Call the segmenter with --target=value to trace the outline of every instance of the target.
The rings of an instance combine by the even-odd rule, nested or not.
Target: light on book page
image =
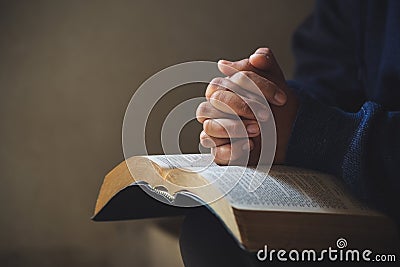
[[[238,113],[222,99],[208,99],[204,97],[193,97],[183,100],[172,108],[164,119],[158,121],[161,127],[160,133],[155,132],[147,133],[154,137],[159,135],[162,149],[164,155],[146,157],[151,161],[157,175],[162,176],[165,187],[170,191],[156,191],[162,194],[169,204],[177,204],[170,200],[175,192],[188,190],[197,194],[207,203],[215,201],[227,194],[238,182],[244,175],[246,168],[226,168],[218,166],[215,162],[220,163],[215,147],[221,145],[216,143],[211,152],[199,146],[199,154],[183,154],[180,145],[180,137],[183,127],[197,118],[196,110],[200,104],[208,101],[219,113],[223,117],[210,118],[218,124],[225,138],[230,146],[226,155],[227,159],[225,163],[228,167],[253,165],[255,173],[261,168],[268,173],[274,159],[276,143],[276,135],[275,124],[271,110],[260,88],[244,73],[231,70],[237,73],[230,78],[234,86],[224,85],[225,90],[236,97],[240,97],[254,116],[255,123],[249,126],[249,121],[243,118],[241,111]],[[195,61],[175,65],[167,68],[155,74],[145,81],[136,91],[129,103],[124,117],[122,131],[122,142],[124,156],[128,163],[128,169],[133,175],[133,169],[138,167],[136,163],[130,165],[129,157],[141,155],[149,155],[146,143],[146,128],[150,114],[156,105],[160,101],[170,92],[180,86],[193,83],[204,83],[205,87],[216,82],[215,77],[225,76],[219,70],[217,62]],[[254,174],[246,190],[250,193],[258,188],[263,182],[264,176]],[[198,132],[193,134],[193,142],[200,143]],[[231,170],[235,170],[234,175],[226,174]],[[255,138],[257,138],[257,148],[254,149]],[[255,153],[258,153],[255,161]]]

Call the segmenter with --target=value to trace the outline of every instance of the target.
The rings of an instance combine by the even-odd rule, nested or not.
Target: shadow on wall
[[[1,265],[28,266],[36,265],[47,266],[124,266],[128,265],[153,266],[162,263],[166,266],[181,266],[177,241],[159,230],[151,220],[133,222],[93,223],[89,220],[102,178],[114,165],[123,160],[121,145],[121,126],[125,108],[136,88],[152,74],[170,65],[191,60],[239,59],[247,56],[258,47],[268,45],[273,49],[288,77],[293,65],[289,42],[292,31],[311,9],[311,1],[280,0],[252,1],[230,1],[226,4],[210,0],[196,1],[56,1],[1,1],[0,6],[0,90],[1,142],[0,157],[2,177],[0,191],[1,220],[0,257]],[[197,149],[197,135],[201,127],[193,122],[182,138],[183,150],[188,153]],[[161,153],[158,134],[149,135],[152,153]],[[203,94],[203,89],[181,91],[185,98]],[[150,123],[156,133],[160,123],[156,120]]]

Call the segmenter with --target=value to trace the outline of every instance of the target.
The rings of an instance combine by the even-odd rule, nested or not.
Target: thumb
[[[270,48],[260,48],[256,50],[254,54],[249,57],[249,63],[254,67],[259,70],[263,71],[266,75],[266,79],[267,78],[276,83],[280,86],[285,79],[281,69],[274,56]]]
[[[249,57],[249,60],[252,65],[257,68],[264,71],[269,71],[273,70],[277,67],[279,67],[275,59],[271,50],[272,49],[266,48],[260,48],[256,50],[254,54]]]
[[[260,70],[267,71],[271,70],[270,69],[270,66],[271,64],[269,56],[264,54],[254,54],[249,57],[249,62],[256,68]]]

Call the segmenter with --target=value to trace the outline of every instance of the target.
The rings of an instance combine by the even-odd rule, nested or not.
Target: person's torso
[[[359,69],[362,79],[362,85],[364,89],[366,101],[372,101],[383,105],[387,110],[400,110],[400,1],[392,0],[386,1],[378,0],[361,2],[363,6],[360,15],[360,29],[354,29],[357,33],[357,42],[356,47],[359,59]]]

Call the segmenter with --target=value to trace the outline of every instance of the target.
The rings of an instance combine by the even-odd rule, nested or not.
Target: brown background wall
[[[312,2],[295,0],[231,1],[224,3],[211,0],[193,1],[49,1],[0,1],[0,156],[1,179],[0,194],[0,265],[80,266],[156,266],[162,264],[168,266],[181,264],[176,240],[160,231],[151,220],[133,222],[93,223],[89,220],[101,181],[106,172],[123,159],[121,145],[121,126],[125,109],[134,91],[146,78],[165,67],[185,61],[198,60],[239,59],[247,56],[258,47],[269,45],[289,78],[293,64],[290,49],[290,37],[293,30],[311,10]],[[198,144],[187,144],[189,151]],[[152,136],[152,142],[158,144],[157,136]],[[154,153],[160,151],[159,147],[153,147]]]

